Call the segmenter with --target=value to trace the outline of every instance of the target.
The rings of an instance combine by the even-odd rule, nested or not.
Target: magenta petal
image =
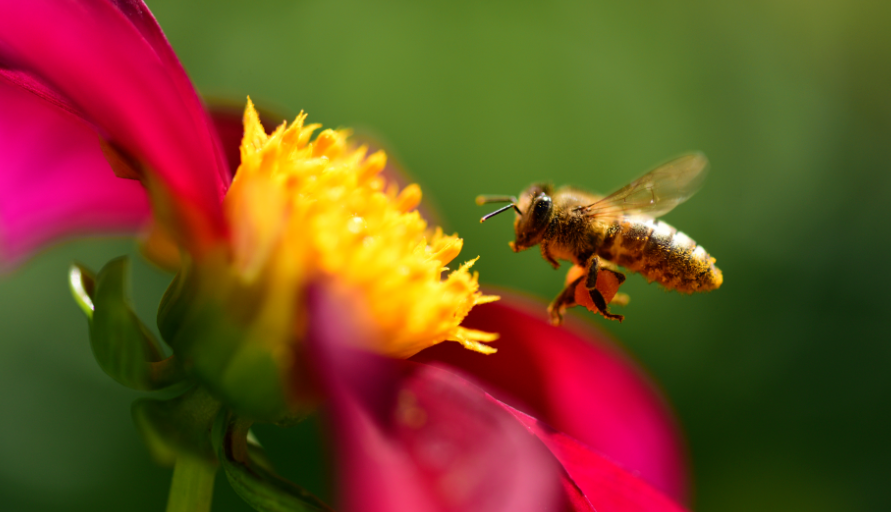
[[[153,15],[142,0],[112,0],[123,13],[147,40],[167,68],[167,74],[175,84],[180,94],[184,98],[195,126],[209,126],[213,121],[170,44]],[[215,137],[213,130],[207,130],[199,133],[207,145],[206,151],[215,153],[216,167],[222,183],[227,186],[233,174],[229,168],[228,149],[219,138]]]
[[[585,503],[576,495],[572,501],[575,510],[601,510],[647,512],[683,512],[683,508],[649,485],[567,435],[556,431],[536,419],[506,405],[502,404],[505,409],[509,411],[544,443],[562,465],[569,478],[589,503]]]
[[[545,305],[508,297],[501,301],[474,308],[464,325],[481,330],[500,333],[501,337],[494,345],[499,352],[491,356],[481,356],[452,343],[444,343],[422,352],[412,359],[422,362],[444,362],[474,376],[489,393],[578,440],[627,469],[633,471],[655,487],[679,502],[685,501],[687,491],[686,464],[682,441],[672,413],[657,390],[639,368],[598,331],[569,322],[570,327],[553,328],[544,319]]]
[[[60,109],[80,119],[89,126],[90,122],[84,115],[70,100],[48,85],[39,78],[28,71],[0,68],[0,80],[5,81],[10,85],[15,86],[36,95],[42,100],[48,103],[52,106]]]
[[[311,325],[307,343],[314,354],[315,367],[327,392],[339,462],[339,480],[342,511],[384,512],[410,510],[414,512],[444,511],[536,512],[555,509],[559,502],[558,467],[543,445],[493,399],[478,388],[446,371],[429,366],[391,360],[348,348],[343,342],[360,332],[345,325],[343,302],[327,300],[317,288],[310,296]]]
[[[211,107],[210,112],[213,123],[219,139],[224,150],[230,175],[234,176],[241,160],[240,151],[240,147],[244,132],[242,110],[223,106],[219,107]],[[267,125],[264,122],[264,129]]]
[[[148,218],[149,210],[145,192],[139,182],[117,178],[102,155],[97,134],[78,117],[0,78],[0,102],[3,106],[3,114],[0,118],[0,205],[0,267],[12,264],[51,240],[79,234],[132,233],[139,229]]]
[[[50,86],[72,102],[106,137],[145,162],[176,197],[178,204],[187,204],[197,209],[200,234],[219,235],[225,231],[219,203],[228,184],[225,162],[208,117],[176,58],[150,14],[140,2],[118,2],[128,10],[126,14],[108,0],[77,2],[62,0],[0,0],[0,57],[5,67],[29,70],[39,76]]]

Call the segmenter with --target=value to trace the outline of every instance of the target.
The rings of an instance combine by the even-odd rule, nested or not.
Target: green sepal
[[[157,324],[162,337],[169,343],[175,339],[180,326],[187,321],[190,314],[191,306],[195,303],[198,285],[192,282],[196,280],[193,274],[191,261],[185,253],[182,257],[181,267],[163,295],[159,305],[157,316]]]
[[[274,473],[266,461],[261,448],[248,440],[248,424],[226,411],[222,411],[216,419],[213,428],[213,445],[218,459],[230,484],[237,494],[254,509],[261,512],[334,512],[331,508],[306,490]]]
[[[144,398],[136,401],[132,407],[132,416],[138,430],[156,462],[163,465],[173,465],[178,456],[185,453],[194,457],[199,457],[213,463],[216,459],[211,441],[211,434],[214,421],[221,408],[221,403],[202,386],[195,386],[184,394],[168,400],[161,400]]]
[[[232,291],[236,285],[224,278],[214,280],[196,271],[187,259],[162,299],[158,314],[158,325],[162,335],[188,370],[231,408],[240,414],[259,420],[274,422],[293,415],[285,393],[287,385],[282,366],[271,349],[268,340],[253,338],[249,326],[249,319],[256,315],[256,305],[259,301]],[[228,305],[225,300],[234,296],[239,297],[239,307]]]
[[[199,301],[194,306],[194,316],[182,325],[172,342],[177,355],[188,365],[191,374],[197,377],[229,406],[244,415],[260,420],[273,421],[290,413],[284,393],[285,384],[280,366],[269,349],[263,344],[247,337],[242,326],[233,321],[215,301]]]
[[[84,266],[73,263],[69,272],[69,285],[75,300],[87,317],[89,322],[91,347],[95,358],[101,369],[116,381],[130,388],[141,390],[155,390],[168,387],[181,381],[186,376],[175,358],[164,359],[159,343],[133,311],[127,293],[127,259],[122,257],[110,261],[96,276]]]
[[[92,297],[95,289],[95,274],[85,266],[75,263],[70,266],[69,273],[69,287],[75,301],[87,317],[90,322],[93,318],[94,306]]]

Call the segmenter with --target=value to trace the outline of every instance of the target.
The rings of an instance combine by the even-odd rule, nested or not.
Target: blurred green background
[[[248,93],[259,104],[293,115],[301,109],[326,126],[351,126],[378,139],[417,180],[442,214],[445,226],[465,237],[465,258],[482,255],[478,268],[483,282],[523,290],[549,300],[560,290],[564,273],[553,271],[535,251],[514,255],[506,245],[513,235],[509,215],[479,225],[484,209],[472,203],[478,193],[516,193],[535,180],[570,183],[601,192],[611,191],[672,156],[697,148],[709,156],[713,169],[701,193],[665,217],[716,255],[726,281],[718,292],[690,297],[666,292],[633,276],[623,289],[633,297],[621,326],[584,315],[610,332],[651,372],[675,407],[688,438],[695,487],[692,508],[701,511],[797,510],[862,511],[891,509],[891,337],[888,333],[889,284],[887,209],[891,191],[891,2],[856,0],[713,2],[702,0],[641,2],[440,2],[148,0],[199,91],[241,102]],[[48,250],[0,283],[0,506],[5,510],[162,510],[171,472],[151,463],[130,422],[129,405],[136,396],[105,377],[91,359],[85,322],[65,288],[67,264],[75,258],[97,268],[113,256],[134,251],[129,240],[73,242]],[[315,467],[323,457],[312,437],[319,427],[312,422],[293,432],[267,428],[258,432],[288,474],[324,496],[330,492]],[[133,292],[141,315],[149,320],[170,277],[136,260]],[[219,477],[214,511],[248,510]]]

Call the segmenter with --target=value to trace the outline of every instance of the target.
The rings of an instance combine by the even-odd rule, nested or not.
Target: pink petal
[[[504,408],[510,412],[542,441],[563,466],[569,479],[574,485],[568,489],[573,510],[585,511],[594,510],[649,512],[684,512],[682,507],[644,482],[565,434],[556,431],[536,419],[506,405],[502,404]]]
[[[475,308],[463,325],[501,334],[501,339],[493,344],[499,351],[490,357],[465,350],[455,343],[444,343],[421,352],[412,359],[421,362],[443,362],[470,374],[491,394],[510,405],[530,414],[583,443],[625,468],[633,472],[675,500],[683,502],[687,494],[686,463],[682,440],[673,415],[656,388],[637,366],[598,331],[570,321],[568,327],[554,328],[545,321],[545,305],[513,297]]]
[[[176,198],[178,206],[186,207],[181,219],[192,236],[203,237],[197,244],[224,236],[225,230],[220,203],[228,183],[228,172],[208,117],[176,58],[150,14],[141,2],[121,1],[117,5],[107,0],[76,2],[61,0],[0,0],[0,59],[7,68],[24,69],[34,73],[74,105],[99,129],[101,134],[144,162]]]
[[[218,137],[224,150],[230,175],[234,176],[237,169],[240,164],[240,145],[244,134],[243,121],[243,109],[225,106],[212,106],[210,110],[211,117]],[[264,128],[268,128],[264,122]]]
[[[180,94],[185,100],[194,125],[207,127],[213,123],[202,100],[195,89],[177,56],[153,15],[142,0],[111,0],[141,33],[146,39],[166,66],[168,75],[178,89]],[[222,196],[233,176],[228,167],[227,149],[216,136],[214,129],[206,129],[198,132],[206,146],[205,151],[214,153],[216,164],[216,168],[223,187]]]
[[[131,233],[137,231],[148,218],[149,210],[145,191],[137,181],[116,178],[103,156],[96,133],[78,117],[0,78],[0,102],[3,106],[3,114],[0,119],[0,152],[3,156],[0,166],[0,267],[11,264],[52,240],[75,235],[107,233]]]
[[[0,80],[4,80],[10,85],[12,85],[34,94],[44,101],[55,107],[60,109],[78,118],[88,125],[90,125],[90,121],[85,116],[70,100],[48,85],[38,77],[26,71],[10,69],[0,68]]]
[[[338,510],[380,512],[408,510],[415,512],[446,511],[536,512],[555,509],[559,499],[558,468],[544,446],[494,400],[476,387],[448,372],[433,367],[386,359],[349,348],[343,343],[360,332],[348,325],[350,312],[341,302],[325,297],[324,290],[316,289],[310,296],[311,325],[307,343],[314,354],[313,362],[328,396],[339,463],[339,479],[342,503]]]

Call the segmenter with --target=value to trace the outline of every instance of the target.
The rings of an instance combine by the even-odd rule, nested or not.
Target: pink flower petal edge
[[[428,363],[440,362],[472,376],[490,394],[517,409],[529,414],[582,443],[640,477],[676,501],[683,503],[687,495],[687,467],[683,441],[673,414],[659,392],[638,366],[595,329],[570,321],[567,326],[556,328],[545,322],[545,304],[495,290],[504,298],[500,301],[476,307],[464,323],[468,327],[500,333],[502,337],[492,345],[499,350],[495,355],[485,356],[467,351],[456,344],[444,343],[421,352],[412,360]]]
[[[307,339],[317,373],[326,392],[337,454],[341,502],[338,509],[348,512],[445,511],[535,512],[558,509],[560,504],[559,468],[545,447],[493,399],[474,386],[449,372],[431,366],[391,360],[348,347],[351,337],[363,335],[361,330],[349,325],[341,302],[327,297],[322,287],[315,287],[310,294],[311,323]]]
[[[229,174],[221,148],[204,107],[160,29],[143,2],[127,0],[97,0],[78,2],[62,0],[31,0],[27,2],[0,0],[0,67],[30,74],[76,110],[104,137],[147,164],[152,174],[175,199],[173,209],[181,209],[180,220],[196,245],[224,237],[225,231],[220,202],[229,183]],[[42,91],[29,89],[39,96]]]
[[[103,156],[95,132],[79,118],[70,112],[0,78],[0,101],[4,111],[0,119],[0,153],[4,154],[0,168],[0,268],[17,263],[37,249],[55,240],[74,235],[134,233],[148,220],[149,206],[143,187],[137,181],[117,179]]]
[[[214,122],[173,49],[153,15],[142,0],[113,0],[113,2],[146,39],[163,62],[169,77],[174,83],[185,102],[194,126],[206,128],[197,132],[204,145],[203,153],[214,155],[217,174],[219,180],[216,184],[220,188],[220,197],[224,196],[232,175],[229,171],[229,163],[226,154],[227,148],[210,127]],[[235,147],[240,147],[240,138]]]
[[[556,431],[542,422],[503,403],[505,409],[513,414],[516,419],[528,427],[531,432],[544,443],[565,469],[567,478],[580,493],[568,492],[572,510],[600,510],[650,512],[683,512],[685,509],[640,479],[586,447],[581,443],[567,435]]]

